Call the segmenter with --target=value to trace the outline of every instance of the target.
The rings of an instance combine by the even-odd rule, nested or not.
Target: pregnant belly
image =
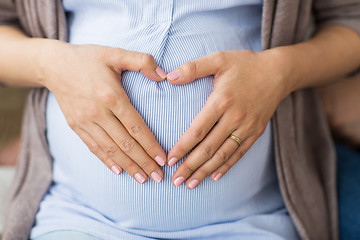
[[[126,173],[116,176],[111,172],[91,153],[80,139],[68,126],[54,96],[50,94],[48,99],[47,110],[47,119],[48,129],[47,134],[51,152],[54,159],[54,173],[53,177],[56,187],[52,191],[58,191],[62,194],[100,212],[109,219],[127,228],[155,229],[166,224],[175,223],[180,214],[190,214],[194,211],[193,206],[203,206],[204,216],[207,210],[216,206],[214,201],[201,202],[205,199],[211,199],[219,186],[212,185],[213,191],[207,191],[208,196],[200,199],[193,196],[198,191],[190,191],[183,187],[177,188],[173,186],[170,179],[177,166],[163,168],[165,176],[162,183],[156,183],[151,180],[142,185],[137,183]],[[166,81],[162,82],[155,82],[148,79],[138,72],[125,72],[122,77],[122,84],[132,103],[139,112],[166,152],[171,148],[189,126],[192,120],[201,109],[212,89],[212,77],[204,78],[194,83],[182,86],[173,86]],[[198,220],[193,223],[174,224],[173,230],[187,228],[199,223]],[[154,216],[157,216],[158,223],[154,225]]]
[[[271,133],[269,125],[264,134],[238,163],[218,182],[214,183],[208,178],[194,190],[189,190],[184,186],[176,187],[172,185],[171,178],[181,161],[173,167],[163,166],[164,178],[160,184],[150,180],[144,184],[139,184],[125,172],[118,176],[114,174],[98,159],[92,154],[81,140],[68,126],[54,96],[49,94],[47,109],[47,135],[51,153],[54,159],[53,170],[54,183],[50,192],[58,199],[80,205],[101,214],[118,226],[129,229],[133,228],[157,231],[173,231],[189,229],[209,224],[236,220],[254,214],[268,212],[279,207],[279,201],[272,201],[280,198],[276,183],[276,177],[272,159]],[[123,12],[117,10],[113,17],[113,27],[103,27],[103,21],[88,15],[86,27],[81,17],[86,17],[86,8],[77,9],[70,22],[70,44],[95,44],[116,47],[130,50],[150,53],[165,71],[169,72],[187,61],[199,58],[217,51],[250,49],[260,50],[261,4],[243,8],[237,1],[225,1],[224,5],[234,2],[238,8],[231,7],[225,11],[227,7],[222,5],[216,8],[220,1],[213,5],[192,2],[186,5],[180,1],[175,1],[178,5],[171,21],[137,21],[131,22],[118,21]],[[138,72],[125,72],[122,76],[122,85],[129,97],[131,102],[141,115],[164,150],[168,152],[190,125],[196,114],[200,111],[213,88],[213,77],[199,79],[192,83],[179,86],[172,85],[166,81],[160,82],[151,81]],[[187,10],[191,5],[194,9],[192,13]],[[157,16],[165,16],[162,11]],[[225,12],[219,13],[214,8]],[[245,23],[240,26],[234,23]]]
[[[47,135],[51,152],[54,159],[53,172],[54,185],[51,191],[63,198],[99,212],[114,223],[122,227],[144,229],[156,231],[168,230],[174,231],[182,229],[188,229],[216,222],[230,221],[265,210],[260,207],[254,208],[250,214],[248,210],[252,204],[259,205],[256,201],[247,201],[255,196],[260,197],[265,193],[263,184],[271,184],[275,181],[267,160],[271,158],[271,147],[268,140],[270,133],[269,127],[265,132],[264,136],[254,145],[254,149],[249,153],[218,182],[214,184],[208,177],[196,190],[189,190],[183,185],[178,188],[172,185],[171,177],[180,162],[173,167],[163,166],[164,180],[160,183],[156,183],[151,180],[144,184],[139,184],[125,172],[118,176],[114,174],[98,159],[92,154],[81,140],[68,126],[54,96],[50,94],[48,98],[47,111]],[[192,120],[201,109],[212,89],[212,78],[203,78],[191,84],[180,86],[174,86],[166,82],[154,82],[144,77],[139,72],[125,72],[123,76],[123,85],[133,104],[142,116],[166,152],[173,146],[190,124]],[[249,170],[254,169],[253,161],[259,164],[256,168],[261,174],[257,175],[249,174]],[[258,186],[250,189],[246,188],[250,183]],[[259,154],[257,145],[261,146]],[[185,218],[187,221],[178,221]]]
[[[68,126],[54,97],[51,93],[48,98],[47,113],[48,129],[47,133],[51,152],[54,159],[53,176],[54,184],[51,190],[53,194],[73,203],[81,205],[99,213],[117,225],[129,229],[133,228],[157,231],[173,231],[189,229],[214,223],[232,221],[249,215],[276,209],[278,202],[270,199],[278,199],[279,195],[276,189],[276,179],[273,173],[271,144],[269,144],[270,132],[269,126],[264,134],[247,154],[218,182],[214,183],[208,177],[196,190],[189,190],[183,185],[178,188],[172,185],[171,177],[178,165],[171,167],[163,166],[164,180],[160,183],[156,183],[151,180],[141,185],[125,172],[118,176],[114,174],[98,159],[90,152],[82,141]],[[172,146],[186,129],[195,115],[201,108],[204,97],[199,97],[200,93],[190,94],[195,89],[181,88],[174,88],[169,91],[173,94],[164,94],[165,89],[170,88],[165,82],[161,84],[145,82],[150,85],[143,88],[148,89],[152,88],[153,94],[132,93],[137,96],[132,101],[142,115],[161,144],[167,150]],[[201,80],[205,84],[211,78]],[[261,204],[266,198],[267,204]],[[206,91],[199,91],[205,95]]]
[[[135,72],[125,72],[122,77],[122,85],[132,104],[135,107],[154,134],[156,138],[165,151],[169,151],[190,125],[191,122],[199,111],[200,111],[211,92],[213,87],[213,77],[206,77],[189,84],[177,86],[173,85],[166,81],[156,82],[146,78],[141,73]]]

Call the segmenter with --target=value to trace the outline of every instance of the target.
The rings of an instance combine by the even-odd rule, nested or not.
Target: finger
[[[255,137],[251,137],[243,141],[241,145],[229,159],[227,162],[226,162],[212,173],[211,175],[211,179],[216,182],[217,181],[222,177],[239,161],[250,148],[253,145],[257,138]]]
[[[141,168],[125,154],[122,152],[116,144],[110,137],[101,127],[96,124],[91,124],[91,127],[89,127],[89,131],[87,131],[93,139],[98,139],[93,145],[90,145],[90,151],[97,155],[99,151],[103,151],[120,166],[131,176],[139,183],[143,183],[147,181],[147,176]]]
[[[214,126],[221,117],[223,113],[222,111],[214,111],[216,103],[212,95],[210,95],[203,108],[197,115],[192,122],[190,126],[180,138],[176,144],[171,149],[168,154],[168,165],[173,166],[178,160],[182,158],[192,149],[200,142],[201,142]]]
[[[163,81],[166,77],[165,71],[160,68],[152,55],[145,53],[138,52],[125,50],[123,49],[113,48],[112,58],[110,59],[110,63],[115,71],[119,74],[125,70],[136,71],[140,71],[146,77],[155,81]]]
[[[139,143],[149,156],[157,162],[161,166],[165,165],[166,154],[160,145],[156,140],[153,134],[142,118],[140,114],[136,110],[131,103],[125,92],[122,88],[116,89],[117,93],[111,91],[108,93],[103,92],[101,93],[97,93],[101,96],[98,98],[102,99],[103,104],[107,106],[112,111],[113,115],[115,115],[117,119],[114,123],[120,121],[130,135]],[[93,114],[100,122],[105,120],[102,114],[97,112]]]
[[[160,167],[156,163],[144,150],[135,139],[132,138],[132,137],[118,120],[116,117],[110,114],[100,122],[100,124],[105,131],[120,148],[107,148],[105,152],[107,152],[109,156],[117,155],[119,150],[120,150],[124,153],[131,159],[135,162],[145,171],[147,175],[151,177],[154,181],[159,182],[163,179],[163,173]]]
[[[116,174],[118,175],[121,174],[123,169],[105,153],[102,149],[97,147],[97,144],[91,136],[86,132],[84,130],[78,129],[76,132],[77,134],[87,146],[108,168]]]
[[[167,74],[167,80],[171,83],[176,85],[189,83],[195,80],[195,79],[211,75],[215,75],[218,71],[223,61],[223,52],[216,52],[209,55],[185,63],[176,69]]]
[[[228,122],[224,117],[221,120],[199,145],[192,152],[178,168],[173,175],[173,179],[178,185],[180,180],[176,181],[176,179],[181,179],[185,180],[201,167],[205,163],[214,157],[219,158],[217,157],[225,158],[228,154],[229,149],[225,152],[219,148],[226,143],[228,137],[235,129],[235,127],[229,128]],[[235,134],[241,135],[240,131],[236,131]],[[232,144],[229,146],[237,146]],[[235,140],[229,139],[233,141]],[[235,149],[232,150],[235,151]]]
[[[211,159],[207,161],[201,166],[190,176],[186,182],[186,186],[190,189],[193,189],[197,187],[203,180],[229,160],[229,159],[235,152],[240,146],[237,142],[229,138],[224,142],[224,143],[218,150]]]

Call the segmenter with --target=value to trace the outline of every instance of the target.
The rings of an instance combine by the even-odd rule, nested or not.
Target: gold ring
[[[242,142],[242,140],[236,136],[232,134],[230,134],[229,138],[237,142],[239,145],[240,146]]]

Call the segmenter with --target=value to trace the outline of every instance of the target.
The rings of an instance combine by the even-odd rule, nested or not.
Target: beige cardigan
[[[295,92],[283,100],[279,105],[273,117],[273,128],[277,170],[282,196],[299,233],[303,239],[329,240],[338,238],[338,230],[335,169],[335,156],[330,134],[325,119],[313,90],[308,89]],[[27,239],[29,234],[40,202],[51,182],[51,157],[45,135],[46,130],[45,119],[45,104],[48,91],[44,89],[33,89],[29,95],[25,115],[23,130],[23,143],[18,166],[16,178],[10,196],[4,238],[6,240]],[[360,0],[264,0],[262,27],[262,43],[263,49],[304,41],[312,13],[317,27],[330,24],[342,24],[360,33]],[[0,0],[0,24],[12,25],[21,28],[30,36],[67,40],[67,26],[61,0]]]

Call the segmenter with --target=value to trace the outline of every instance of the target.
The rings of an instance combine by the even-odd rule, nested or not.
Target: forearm
[[[341,141],[353,146],[360,147],[360,111],[359,107],[360,99],[360,74],[344,80],[335,82],[329,85],[319,88],[318,92],[330,126],[334,135]]]
[[[20,31],[14,28],[1,25],[0,30],[0,82],[6,85],[20,87],[38,87],[43,86],[39,72],[39,59],[45,44],[51,40],[30,38]]]
[[[319,86],[328,83],[345,76],[360,68],[360,38],[357,33],[343,26],[329,26],[322,29],[315,34],[313,38],[305,42],[289,46],[280,47],[270,50],[277,54],[284,69],[282,68],[284,85],[286,86],[286,95],[296,90],[309,87]]]

